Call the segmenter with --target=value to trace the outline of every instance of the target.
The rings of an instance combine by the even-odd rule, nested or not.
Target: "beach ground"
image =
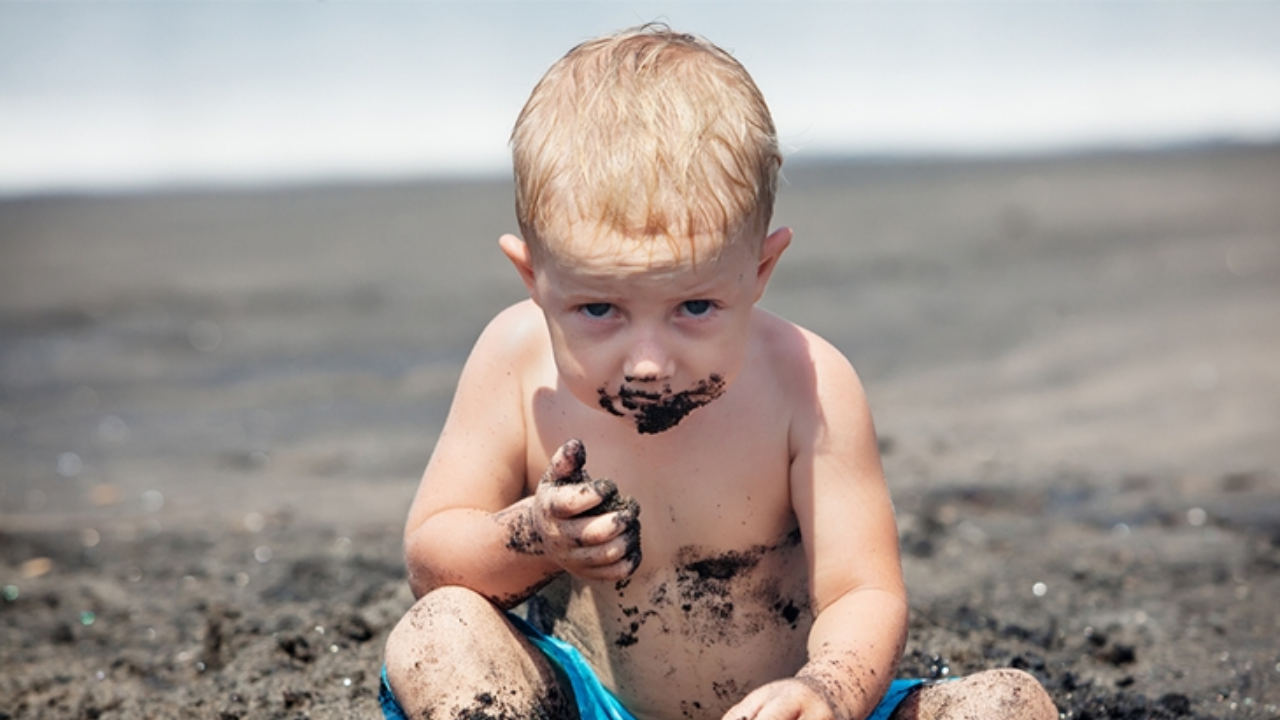
[[[462,361],[488,317],[523,294],[495,239],[515,227],[508,182],[443,182],[0,200],[0,718],[374,718],[382,642],[409,603],[398,539],[407,507],[446,412]],[[946,677],[1006,665],[1040,677],[1066,718],[1280,718],[1280,242],[1280,146],[1254,146],[988,161],[834,162],[788,164],[775,220],[797,231],[762,304],[832,340],[855,362],[869,394],[898,514],[913,616],[902,676]]]

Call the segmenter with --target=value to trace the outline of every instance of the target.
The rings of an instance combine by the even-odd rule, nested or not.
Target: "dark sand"
[[[0,718],[373,718],[382,640],[411,600],[399,559],[399,534],[408,502],[444,417],[460,365],[485,320],[523,291],[494,242],[514,225],[509,187],[497,182],[0,201]],[[1280,146],[982,163],[831,164],[788,167],[776,220],[797,230],[764,305],[829,337],[853,359],[868,387],[898,508],[914,615],[903,675],[953,675],[1001,665],[1025,668],[1043,680],[1067,718],[1280,718]]]

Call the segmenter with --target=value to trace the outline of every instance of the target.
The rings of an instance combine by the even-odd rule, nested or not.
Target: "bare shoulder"
[[[524,439],[514,432],[521,421],[521,409],[529,379],[544,364],[542,360],[549,356],[549,342],[541,311],[529,300],[512,305],[496,315],[484,329],[473,347],[459,379],[453,404],[445,429],[446,433],[464,431],[468,434],[483,433],[487,429],[508,428],[508,435],[516,435],[513,444],[520,444]]]
[[[548,349],[548,340],[545,323],[540,309],[530,300],[524,300],[508,307],[494,317],[481,334],[472,351],[470,361],[497,362],[501,364],[515,364],[525,367],[530,358]]]
[[[547,352],[546,330],[539,309],[528,301],[515,304],[498,314],[480,334],[463,369],[447,419],[434,448],[411,512],[408,527],[412,530],[437,511],[454,507],[472,507],[492,511],[505,507],[523,495],[525,484],[524,388]]]
[[[883,475],[874,425],[864,390],[852,364],[838,348],[816,334],[794,325],[769,330],[777,336],[776,362],[780,373],[790,373],[785,401],[790,409],[788,435],[791,460],[789,480],[792,504],[808,551],[810,579],[815,610],[821,611],[853,589],[866,587],[887,588],[895,595],[903,595],[897,552],[897,534],[892,507]]]
[[[862,387],[853,366],[841,351],[818,334],[789,321],[761,310],[757,319],[758,336],[760,340],[768,373],[774,376],[774,380],[802,405],[806,400],[817,409],[825,400],[835,398],[843,401],[863,399]]]

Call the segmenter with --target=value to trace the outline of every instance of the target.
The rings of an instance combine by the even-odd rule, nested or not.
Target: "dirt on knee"
[[[577,720],[578,716],[571,695],[554,686],[547,688],[545,692],[532,697],[524,696],[516,690],[498,687],[477,693],[469,703],[445,713],[444,720]],[[428,713],[425,719],[436,720],[435,713]]]

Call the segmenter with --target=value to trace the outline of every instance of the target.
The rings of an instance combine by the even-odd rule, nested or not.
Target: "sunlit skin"
[[[882,472],[871,418],[859,380],[844,356],[817,336],[756,307],[792,234],[785,228],[764,237],[704,238],[678,255],[665,240],[633,241],[579,227],[580,233],[536,253],[514,235],[499,241],[531,295],[497,316],[480,337],[461,376],[453,405],[409,514],[404,552],[416,603],[393,632],[386,650],[387,671],[398,700],[411,717],[460,717],[486,698],[485,712],[498,717],[562,713],[560,683],[546,662],[500,613],[558,578],[568,583],[567,606],[555,633],[579,647],[602,681],[637,718],[856,719],[866,717],[883,695],[902,649],[908,616],[893,513]],[[991,705],[1001,694],[984,685],[986,704],[965,706],[968,681],[961,681],[930,703],[923,692],[904,717],[947,717],[948,708],[974,710],[983,717],[1055,717],[1051,703],[1038,714],[1016,705]],[[607,485],[585,477],[611,480],[630,504],[617,511],[584,515],[601,502]],[[665,401],[669,405],[657,422],[650,406]]]

